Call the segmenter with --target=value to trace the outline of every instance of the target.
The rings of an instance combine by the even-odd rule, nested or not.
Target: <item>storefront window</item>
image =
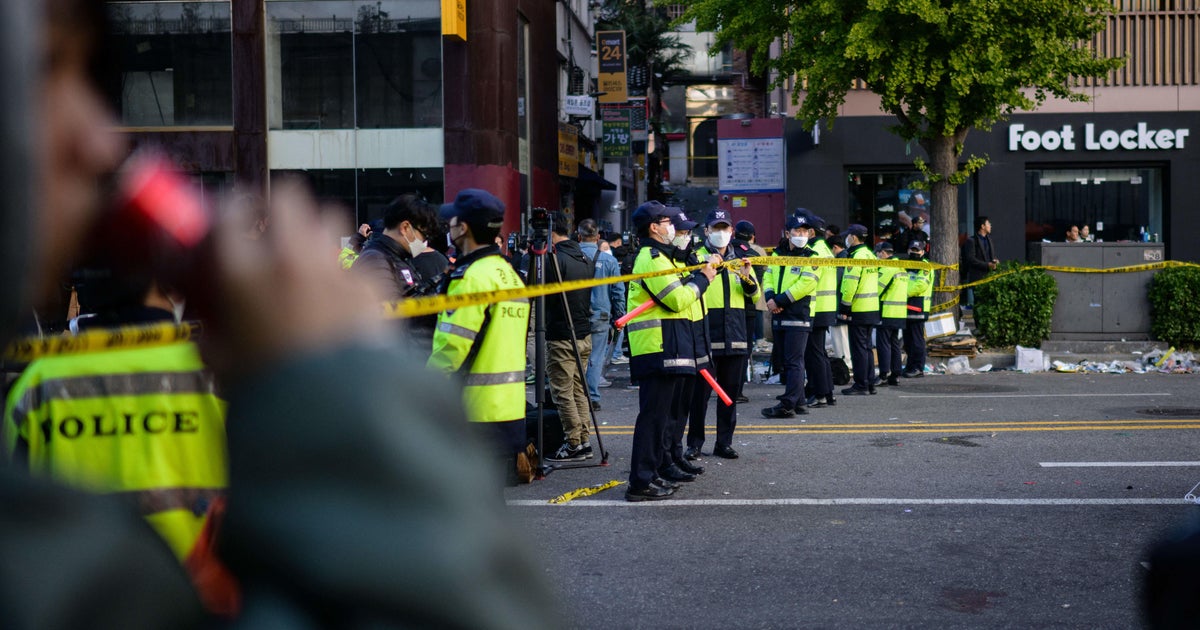
[[[108,7],[121,66],[120,112],[123,125],[134,127],[232,126],[232,40],[230,2],[221,1],[164,2],[111,2]]]
[[[925,180],[920,173],[913,171],[852,171],[848,173],[849,196],[849,222],[864,225],[870,230],[873,238],[877,238],[883,227],[898,231],[911,229],[915,219],[919,216],[924,220],[923,232],[930,233],[932,222],[932,205],[929,190],[916,185]],[[958,231],[963,239],[970,231],[970,219],[973,215],[974,180],[970,179],[958,188]]]
[[[1164,230],[1162,212],[1162,174],[1159,168],[1146,167],[1140,168],[1084,169],[1047,169],[1026,171],[1025,197],[1026,201],[1026,242],[1046,241],[1063,242],[1068,228],[1088,225],[1095,240],[1112,241],[1138,240],[1143,232],[1162,238]]]
[[[435,0],[324,0],[316,1],[267,1],[268,42],[268,93],[271,129],[425,128],[442,126],[442,68],[440,24],[440,4]]]

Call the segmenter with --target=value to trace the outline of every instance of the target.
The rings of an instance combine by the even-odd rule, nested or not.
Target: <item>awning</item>
[[[580,165],[578,169],[577,185],[582,186],[592,186],[604,190],[617,190],[617,186],[604,178],[596,172],[584,166]]]

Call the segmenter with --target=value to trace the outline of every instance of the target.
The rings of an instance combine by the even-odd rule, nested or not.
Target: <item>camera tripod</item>
[[[604,446],[594,410],[589,403],[589,415],[600,456],[598,463],[580,462],[560,462],[548,463],[545,458],[544,439],[544,421],[546,386],[546,365],[545,296],[534,297],[535,337],[535,401],[537,408],[537,445],[541,461],[538,472],[538,478],[544,478],[546,474],[558,469],[608,466],[608,453]],[[529,249],[533,270],[533,284],[545,285],[545,262],[549,248],[549,227],[535,226]],[[565,293],[558,293],[570,332],[572,349],[579,379],[584,381],[586,372],[580,354],[572,317]],[[556,256],[550,255],[556,277],[562,280],[562,274]],[[586,381],[583,386],[586,393]]]

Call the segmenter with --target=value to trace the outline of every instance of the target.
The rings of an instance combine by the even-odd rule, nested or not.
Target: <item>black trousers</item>
[[[874,363],[871,353],[871,333],[875,326],[851,323],[848,326],[851,359],[853,364],[853,387],[865,390],[874,378]]]
[[[699,449],[703,446],[705,440],[704,427],[708,405],[714,393],[710,385],[698,374],[695,380],[689,415],[687,438],[687,447]],[[744,380],[747,356],[739,355],[713,356],[712,375],[722,389],[731,397]],[[716,413],[716,444],[722,446],[731,446],[737,419],[737,402],[728,407],[718,399]]]
[[[668,423],[663,442],[664,452],[663,459],[660,464],[660,470],[670,466],[676,461],[682,461],[684,452],[683,445],[684,434],[687,429],[688,417],[691,405],[696,379],[701,377],[697,374],[683,377],[678,396],[672,400],[669,408]],[[711,370],[711,363],[705,366]]]
[[[876,348],[878,356],[879,373],[898,376],[902,368],[901,345],[899,335],[899,328],[882,325],[876,329]]]
[[[826,349],[826,340],[828,333],[828,326],[813,327],[807,341],[804,357],[807,378],[809,382],[806,388],[812,396],[824,397],[833,393],[833,383],[831,369]]]
[[[907,357],[905,371],[923,371],[927,357],[926,352],[924,321],[917,319],[909,319],[906,323],[904,341],[904,347]]]
[[[803,404],[805,376],[805,355],[810,328],[797,326],[777,325],[772,327],[775,334],[775,346],[780,348],[782,365],[781,376],[785,389],[780,401],[785,408],[793,409]],[[789,323],[784,321],[779,324]]]
[[[644,489],[658,476],[658,470],[664,465],[665,447],[667,431],[673,405],[683,397],[685,383],[690,382],[694,377],[690,375],[655,375],[639,379],[639,412],[635,422],[631,453],[629,483],[631,488]]]

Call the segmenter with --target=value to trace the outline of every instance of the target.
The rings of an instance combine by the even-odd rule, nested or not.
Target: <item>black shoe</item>
[[[762,409],[762,416],[769,418],[780,418],[780,419],[793,417],[795,414],[792,409],[785,407],[781,404],[771,407]]]
[[[804,401],[804,406],[812,406],[819,401],[816,395],[811,396],[807,396]]]
[[[816,409],[822,408],[827,406],[825,402],[815,398],[806,404],[806,407]]]
[[[689,461],[693,461],[697,459],[701,456],[700,448],[696,447],[688,447],[684,453],[684,459]]]
[[[892,386],[894,387],[899,386],[899,377],[893,372],[888,378],[886,382],[888,386]]]
[[[625,496],[626,500],[632,502],[660,500],[666,499],[675,493],[675,489],[669,489],[653,484],[653,483],[644,488],[635,488],[631,487],[626,491]]]
[[[863,395],[867,395],[869,390],[855,386],[854,387],[846,388],[841,391],[844,396]]]
[[[652,483],[666,489],[674,491],[682,487],[681,484],[665,479],[661,477],[656,477]]]
[[[882,380],[879,375],[875,375],[872,379],[869,384],[871,387],[878,386],[882,381]]]
[[[674,460],[675,465],[684,472],[695,475],[703,474],[705,470],[704,467],[687,461],[686,459]]]
[[[572,447],[569,443],[564,443],[555,453],[544,457],[548,461],[581,461],[587,458],[582,445]]]
[[[828,395],[827,394],[825,404],[828,406],[836,406],[836,400],[832,393]]]
[[[887,373],[880,373],[873,384],[879,387],[885,387],[890,384],[889,379],[892,377]]]
[[[601,406],[599,401],[597,400],[591,400],[591,410],[593,411],[597,411],[601,410]]]
[[[749,403],[750,399],[744,395],[739,395],[735,397],[735,403]]]
[[[922,370],[905,370],[902,375],[903,378],[922,378],[924,375]]]
[[[877,391],[875,386],[876,385],[872,384],[868,386],[868,394],[871,395],[876,395]]]
[[[659,471],[659,476],[669,481],[682,482],[690,482],[695,481],[697,475],[686,472],[673,463],[672,465]]]
[[[589,442],[584,442],[580,444],[580,449],[583,454],[585,459],[592,459],[594,456],[594,452]]]
[[[736,459],[740,456],[732,447],[717,444],[713,450],[713,454],[716,456],[727,459]]]

